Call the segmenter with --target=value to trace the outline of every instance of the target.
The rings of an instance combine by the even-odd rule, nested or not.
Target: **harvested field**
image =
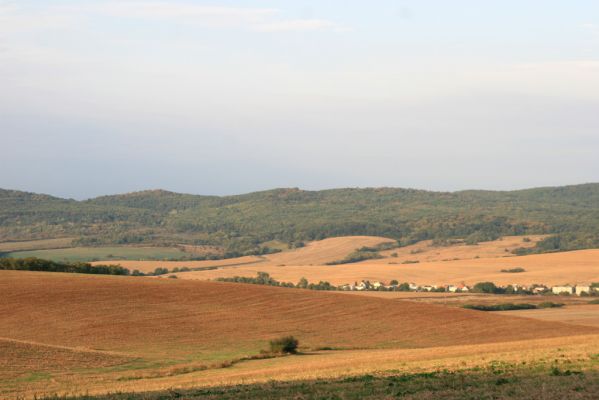
[[[186,267],[191,269],[200,268],[223,267],[235,267],[258,264],[263,265],[265,261],[264,257],[254,256],[247,256],[230,259],[198,261],[153,261],[145,260],[141,261],[127,260],[120,260],[112,261],[108,260],[95,262],[92,262],[92,265],[119,265],[132,271],[135,269],[145,273],[153,272],[157,267],[165,268],[172,270],[175,268],[181,268]]]
[[[387,238],[366,236],[350,236],[325,239],[308,243],[305,247],[262,256],[249,256],[220,260],[167,262],[159,261],[133,261],[121,262],[113,260],[105,260],[97,262],[97,264],[118,264],[129,269],[137,269],[143,272],[150,272],[159,266],[171,270],[176,267],[201,268],[214,266],[227,267],[234,267],[242,265],[255,264],[275,266],[286,265],[320,265],[343,258],[356,249],[366,246],[375,246],[392,240]]]
[[[470,285],[483,281],[491,281],[498,285],[517,284],[529,285],[536,283],[553,285],[569,283],[573,284],[599,281],[599,249],[510,257],[449,261],[427,262],[412,264],[389,264],[368,262],[331,266],[311,266],[307,265],[278,267],[264,264],[243,266],[237,268],[192,272],[178,274],[179,278],[208,280],[220,277],[245,276],[252,277],[259,271],[267,272],[276,280],[297,283],[303,276],[312,282],[325,281],[338,285],[363,280],[388,282],[393,279],[403,282],[411,282],[436,285],[465,283]],[[501,273],[501,269],[521,267],[526,271],[521,273]]]
[[[286,359],[248,361],[227,369],[213,368],[221,362],[257,353],[266,347],[269,339],[289,334],[299,337],[303,351],[325,347],[340,349],[410,349],[530,340],[598,333],[598,329],[531,320],[524,322],[518,318],[428,304],[309,291],[251,285],[113,276],[103,276],[15,271],[0,271],[0,330],[11,347],[36,346],[56,364],[36,379],[27,390],[68,388],[72,391],[163,388],[178,384],[212,384],[241,379],[256,379]],[[363,357],[371,352],[353,353],[337,368],[334,361],[322,364],[332,355],[329,351],[317,355],[313,362],[322,366],[320,372],[342,373],[351,362],[356,366],[356,355]],[[303,366],[307,356],[288,358],[291,364],[280,372],[279,377],[303,375],[298,371],[313,370],[310,363]],[[88,353],[101,358],[82,371],[72,359],[72,352]],[[0,368],[0,393],[15,393],[14,381],[15,371],[9,376]],[[15,352],[26,354],[15,365],[34,359],[26,350],[0,352],[0,365],[11,365]],[[345,351],[333,353],[344,359]],[[18,378],[27,379],[23,371]],[[388,362],[397,365],[397,358]],[[373,361],[371,369],[380,363]]]
[[[569,305],[587,305],[589,301],[588,297],[572,296],[564,296],[522,295],[490,294],[478,293],[425,292],[409,292],[365,291],[339,291],[340,294],[373,297],[377,297],[387,299],[393,299],[399,301],[404,300],[460,307],[466,304],[495,305],[505,303],[522,303],[539,304],[547,301]]]
[[[567,326],[538,323],[533,334],[530,326],[523,330],[519,320],[462,309],[449,309],[436,305],[309,291],[251,285],[159,279],[13,271],[0,271],[0,327],[5,337],[49,344],[143,354],[158,353],[171,346],[170,355],[185,354],[192,349],[204,351],[207,357],[215,349],[233,351],[240,348],[257,351],[274,335],[293,333],[301,337],[305,347],[327,346],[348,348],[363,347],[422,347],[538,338],[582,333]],[[369,322],[356,325],[356,320]]]
[[[339,237],[310,242],[305,247],[280,253],[273,254],[266,256],[270,265],[323,265],[329,262],[336,261],[344,258],[349,254],[359,248],[375,246],[382,243],[393,242],[392,239],[382,237],[362,236],[350,236],[346,237]]]
[[[502,312],[503,315],[509,315],[536,319],[544,321],[560,322],[584,326],[590,326],[599,328],[599,305],[579,305],[575,306],[568,306],[561,308],[535,309],[531,310],[519,310]]]
[[[119,379],[111,381],[105,377],[89,376],[96,378],[87,380],[84,385],[72,380],[65,380],[66,385],[61,385],[61,377],[46,382],[46,386],[37,385],[52,393],[64,391],[65,386],[70,389],[70,393],[142,392],[177,388],[204,388],[217,386],[262,383],[277,381],[291,382],[318,379],[332,379],[367,374],[425,373],[439,370],[458,371],[476,368],[489,368],[493,371],[512,365],[532,365],[548,369],[557,362],[564,370],[572,367],[573,360],[577,368],[581,366],[597,371],[595,355],[599,352],[599,335],[486,344],[441,347],[421,349],[388,349],[333,351],[318,351],[295,356],[243,362],[230,367],[150,379],[134,380]],[[20,393],[32,396],[32,389]]]
[[[396,262],[400,263],[408,261],[416,261],[423,262],[460,260],[480,258],[496,258],[510,256],[514,255],[512,251],[519,248],[532,248],[547,235],[531,235],[529,236],[507,236],[493,241],[483,242],[473,245],[468,245],[463,242],[455,244],[442,246],[435,246],[432,240],[424,241],[408,246],[381,252],[382,254],[390,259],[368,260],[369,264]],[[396,253],[396,257],[391,255]]]
[[[91,350],[76,349],[63,346],[55,346],[23,341],[0,338],[0,369],[2,378],[28,380],[32,380],[36,374],[48,373],[58,370],[87,369],[113,366],[122,364],[131,361],[131,358],[113,353]]]

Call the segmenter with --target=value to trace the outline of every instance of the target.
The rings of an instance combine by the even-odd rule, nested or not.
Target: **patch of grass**
[[[17,381],[22,382],[26,382],[28,383],[51,379],[52,375],[46,372],[33,372],[23,377],[17,379]]]
[[[120,247],[80,247],[42,250],[20,251],[7,253],[4,257],[13,258],[26,258],[33,257],[57,261],[80,262],[87,262],[103,260],[179,260],[184,259],[190,255],[177,248],[163,247],[136,247],[122,246]]]
[[[423,399],[473,400],[478,399],[522,399],[541,398],[549,400],[555,400],[572,397],[572,393],[576,393],[576,399],[595,399],[599,389],[599,375],[597,371],[580,372],[569,369],[564,370],[556,366],[539,368],[503,366],[500,368],[482,368],[460,371],[439,371],[405,374],[368,374],[341,378],[286,382],[272,381],[268,383],[192,389],[141,393],[118,393],[101,396],[83,396],[74,398],[60,397],[49,397],[44,400],[167,400],[184,398],[190,400],[208,399],[212,400],[219,399],[318,399],[364,399],[371,400],[384,398]]]

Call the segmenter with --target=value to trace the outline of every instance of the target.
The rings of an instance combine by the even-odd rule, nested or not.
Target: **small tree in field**
[[[297,353],[297,349],[299,341],[292,336],[288,336],[275,339],[270,341],[270,349],[272,353],[287,354],[293,354]]]

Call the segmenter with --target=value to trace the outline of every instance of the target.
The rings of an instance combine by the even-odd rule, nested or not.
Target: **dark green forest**
[[[135,244],[168,245],[180,244],[217,245],[225,249],[227,257],[264,251],[260,244],[275,239],[291,244],[343,235],[377,235],[396,239],[402,245],[432,238],[439,243],[456,238],[464,238],[469,243],[491,240],[506,235],[552,234],[535,248],[520,252],[541,252],[599,247],[599,184],[541,188],[513,191],[477,191],[439,192],[394,188],[339,189],[318,191],[307,191],[296,189],[279,189],[234,196],[208,196],[181,194],[160,190],[138,192],[79,201],[31,193],[0,189],[0,241],[24,240],[74,236],[80,245]]]

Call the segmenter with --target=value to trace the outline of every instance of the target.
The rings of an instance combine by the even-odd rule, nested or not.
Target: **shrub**
[[[276,339],[270,341],[270,350],[272,353],[287,354],[296,354],[299,341],[292,336],[287,336]]]
[[[468,304],[463,306],[463,308],[481,311],[502,311],[517,310],[532,309],[536,309],[537,306],[530,304],[522,304],[504,303],[506,304],[486,305],[470,305]]]
[[[593,300],[588,303],[589,304],[599,304],[599,299],[595,299]]]
[[[342,264],[355,263],[361,261],[372,259],[379,259],[384,257],[377,251],[365,250],[362,248],[351,253],[343,259],[330,262],[326,263],[326,265],[337,265]]]
[[[159,267],[154,270],[153,275],[161,275],[166,274],[170,271],[166,268]]]
[[[562,307],[565,305],[562,303],[547,302],[543,302],[539,304],[538,303],[538,308],[557,308]]]
[[[506,273],[521,273],[526,271],[525,269],[520,267],[516,267],[516,268],[507,269],[503,269],[499,272]]]

